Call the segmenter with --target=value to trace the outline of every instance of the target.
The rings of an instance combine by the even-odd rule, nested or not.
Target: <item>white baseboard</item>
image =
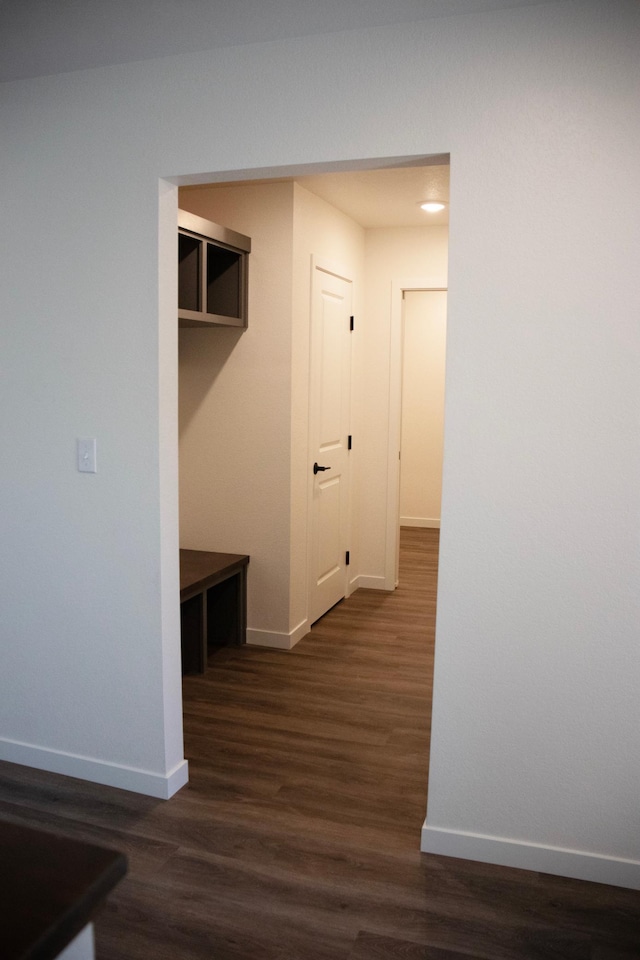
[[[400,526],[423,528],[432,528],[439,529],[441,525],[440,518],[407,517],[400,516]]]
[[[165,775],[144,770],[106,762],[9,740],[0,739],[0,760],[6,761],[79,779],[127,790],[161,799],[168,799],[188,782],[188,763],[184,759]]]
[[[94,960],[95,956],[94,935],[93,923],[89,923],[68,945],[62,952],[58,954],[57,960]]]
[[[421,852],[477,861],[634,889],[640,889],[640,861],[602,856],[579,851],[533,844],[494,837],[430,827],[425,823],[422,829]]]
[[[289,650],[293,648],[310,630],[308,619],[304,619],[290,633],[265,631],[257,629],[248,628],[246,632],[246,640],[247,644],[261,646],[278,649]]]
[[[395,584],[390,586],[388,585],[385,577],[381,576],[366,576],[362,575],[357,578],[357,587],[367,589],[391,591],[395,589]]]

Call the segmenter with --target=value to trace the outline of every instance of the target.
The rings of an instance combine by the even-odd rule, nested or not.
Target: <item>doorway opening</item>
[[[444,390],[446,343],[447,278],[445,271],[437,275],[394,281],[392,296],[390,356],[390,400],[388,460],[389,469],[387,515],[386,588],[393,589],[399,582],[399,531],[401,526],[440,527],[444,422]],[[403,474],[403,457],[408,458]]]
[[[250,303],[248,332],[216,330],[217,345],[212,349],[211,331],[186,331],[190,342],[187,352],[197,371],[186,406],[180,405],[181,430],[186,429],[192,459],[207,463],[219,489],[202,476],[192,485],[181,475],[181,491],[193,505],[194,519],[188,523],[201,539],[183,544],[186,548],[230,551],[249,555],[249,643],[288,649],[308,632],[310,623],[306,597],[309,543],[308,529],[284,539],[282,532],[289,521],[308,520],[308,442],[298,465],[279,461],[262,442],[275,430],[286,404],[307,395],[293,417],[308,430],[308,366],[296,363],[290,383],[273,376],[283,357],[308,357],[309,346],[300,330],[282,340],[283,330],[272,324],[270,345],[253,354],[247,345],[258,341],[259,324],[254,305]],[[373,349],[381,376],[371,389],[369,358],[362,359],[363,325],[369,318],[365,295],[361,294],[356,325],[360,357],[353,370],[356,389],[368,391],[389,404],[383,416],[390,429],[381,433],[369,420],[368,400],[362,401],[353,421],[356,491],[352,499],[357,502],[363,491],[377,499],[374,505],[363,501],[352,510],[355,525],[366,529],[368,555],[378,550],[380,561],[375,571],[362,562],[348,592],[360,586],[393,589],[397,580],[397,558],[399,539],[399,477],[398,460],[401,400],[396,388],[401,382],[401,354],[402,304],[395,292],[412,287],[390,278],[383,280],[387,291],[376,326],[379,346],[366,345],[369,355]],[[369,163],[354,171],[351,163],[318,167],[259,171],[224,174],[179,178],[191,200],[213,189],[229,210],[232,196],[243,194],[238,221],[227,225],[255,238],[255,231],[241,222],[251,207],[250,195],[264,190],[273,195],[288,191],[294,183],[313,196],[313,202],[333,206],[344,220],[339,179],[347,175],[358,178],[370,172],[387,179],[388,189],[378,193],[390,206],[394,179],[402,187],[418,168],[427,178],[439,167],[448,167],[448,156],[403,158]],[[259,464],[268,464],[268,477],[273,484],[290,490],[291,497],[278,530],[277,524],[255,548],[244,533],[253,535],[272,506],[267,488],[248,490],[246,477],[266,478]],[[215,502],[223,506],[225,538],[232,532],[232,517],[242,517],[243,539],[207,542],[207,512]],[[195,422],[209,404],[215,409],[215,428],[220,434],[222,456],[204,450]],[[419,232],[415,221],[409,226],[381,221],[354,224],[361,235],[376,244],[385,233]],[[295,604],[287,594],[290,579],[305,580],[305,610],[299,605],[284,628],[277,620],[277,609],[294,610]],[[362,456],[374,433],[377,485],[371,484]],[[419,280],[419,289],[446,286],[446,270]],[[227,216],[206,210],[197,212],[224,224]],[[250,380],[239,369],[244,352],[249,358]],[[358,543],[351,545],[351,571],[358,562]],[[268,556],[262,548],[267,541],[283,554]],[[271,295],[272,318],[284,302]],[[410,271],[425,260],[420,254],[407,265]],[[297,536],[296,557],[286,555],[290,545]],[[232,465],[228,476],[221,478],[221,466]],[[435,225],[422,214],[421,226]],[[395,446],[395,464],[387,452]],[[174,218],[179,198],[174,190]],[[394,557],[389,575],[389,547]],[[279,234],[275,244],[289,242]],[[227,496],[237,505],[230,511]],[[345,193],[353,195],[353,180]],[[364,286],[365,270],[357,280]],[[188,528],[181,517],[182,532]],[[273,295],[273,273],[269,281]],[[237,439],[244,438],[242,450]],[[281,571],[269,581],[274,570]],[[270,374],[261,379],[265,368]]]

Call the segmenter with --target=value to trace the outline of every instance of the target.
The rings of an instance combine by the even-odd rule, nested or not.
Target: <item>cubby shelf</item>
[[[221,326],[246,328],[248,324],[247,308],[248,290],[248,258],[251,248],[251,238],[183,210],[178,210],[178,318],[180,327],[214,327]]]

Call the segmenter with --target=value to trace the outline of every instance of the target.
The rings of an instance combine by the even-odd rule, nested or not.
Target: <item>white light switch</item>
[[[96,450],[96,438],[77,439],[77,467],[80,472],[97,473]]]

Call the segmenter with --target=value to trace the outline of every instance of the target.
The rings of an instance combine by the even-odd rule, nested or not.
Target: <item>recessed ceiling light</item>
[[[426,201],[419,204],[422,210],[431,213],[435,213],[440,211],[444,209],[446,205],[445,203],[438,201]]]

